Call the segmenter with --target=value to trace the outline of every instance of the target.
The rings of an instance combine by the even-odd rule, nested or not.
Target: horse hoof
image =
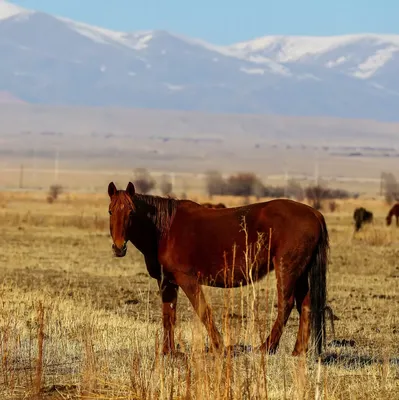
[[[163,353],[163,356],[169,357],[173,359],[187,360],[186,359],[188,358],[186,353],[185,353],[178,351],[171,351],[173,352]]]
[[[172,357],[175,359],[187,360],[188,357],[187,354],[179,351],[176,351],[172,353]]]
[[[217,348],[210,346],[205,346],[205,353],[212,354],[219,354],[223,353],[224,348],[222,346]]]
[[[278,347],[279,346],[273,346],[269,347],[265,345],[260,345],[257,350],[263,352],[268,352],[269,355],[273,355],[276,354]]]
[[[235,344],[236,345],[231,345],[225,348],[224,352],[225,356],[230,352],[231,355],[235,356],[246,353],[252,352],[252,350],[253,350],[251,345]]]
[[[186,359],[187,357],[186,353],[181,352],[177,350],[172,350],[174,351],[163,351],[162,354],[164,357],[168,357],[176,359]]]

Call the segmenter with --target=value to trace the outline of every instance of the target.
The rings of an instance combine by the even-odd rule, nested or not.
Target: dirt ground
[[[381,202],[370,200],[366,206],[374,212],[375,221],[358,233],[353,233],[352,213],[355,206],[363,205],[362,200],[342,202],[337,212],[324,212],[331,238],[331,251],[328,278],[328,301],[338,319],[335,323],[335,334],[328,328],[328,346],[322,363],[318,364],[310,356],[305,360],[291,357],[298,327],[297,311],[292,312],[276,355],[266,356],[249,351],[231,360],[221,359],[204,351],[209,339],[184,294],[179,294],[177,340],[181,349],[187,353],[188,360],[171,360],[159,356],[159,337],[162,332],[161,311],[156,282],[147,274],[141,254],[129,243],[127,256],[119,260],[112,257],[108,223],[108,200],[105,195],[71,194],[62,196],[52,204],[46,203],[44,192],[2,193],[0,197],[0,330],[1,339],[0,397],[6,399],[32,398],[36,392],[40,392],[39,398],[147,399],[157,398],[184,399],[256,399],[309,398],[344,399],[394,399],[399,389],[399,228],[385,226],[385,218],[389,207]],[[206,288],[206,296],[212,305],[217,323],[227,342],[256,346],[268,333],[275,317],[275,278],[274,273],[253,287],[229,290]],[[228,206],[239,204],[240,199],[223,199]]]

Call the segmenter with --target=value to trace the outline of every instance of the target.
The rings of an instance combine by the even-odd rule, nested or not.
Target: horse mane
[[[172,198],[168,197],[168,198],[157,196],[152,195],[148,195],[136,193],[133,199],[134,205],[138,212],[143,211],[151,220],[154,224],[157,229],[158,233],[162,236],[168,232],[175,216],[177,208],[177,204],[179,200]]]

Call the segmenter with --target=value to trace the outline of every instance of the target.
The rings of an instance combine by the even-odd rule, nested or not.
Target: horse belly
[[[219,287],[237,287],[262,278],[268,271],[273,269],[272,263],[267,261],[268,255],[267,246],[256,244],[258,239],[258,227],[250,223],[247,226],[248,237],[243,231],[238,220],[232,220],[221,229],[219,224],[198,224],[194,227],[185,226],[185,229],[172,229],[162,246],[160,263],[171,273],[184,273],[196,278],[200,284]]]
[[[273,263],[267,261],[267,254],[258,254],[256,258],[252,258],[248,255],[247,256],[241,252],[216,251],[215,253],[209,251],[204,255],[199,263],[197,259],[193,259],[190,264],[190,274],[196,276],[201,284],[209,286],[220,287],[237,287],[246,285],[252,282],[255,282],[263,278],[268,272],[273,270]]]

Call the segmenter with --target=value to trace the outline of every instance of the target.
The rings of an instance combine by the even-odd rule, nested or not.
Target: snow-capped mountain
[[[324,37],[269,36],[227,46],[221,46],[163,31],[118,32],[22,8],[0,0],[0,91],[9,93],[22,100],[33,103],[83,105],[103,105],[249,113],[276,113],[290,115],[323,115],[399,121],[399,35],[366,34]]]

